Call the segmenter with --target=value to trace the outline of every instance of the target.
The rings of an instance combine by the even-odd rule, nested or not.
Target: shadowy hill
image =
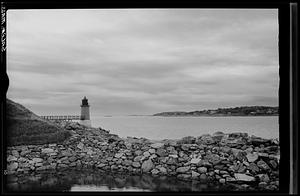
[[[49,121],[42,119],[38,116],[23,106],[8,99],[6,99],[6,114],[7,130],[6,128],[8,139],[8,146],[25,145],[41,144],[54,143],[58,143],[62,142],[66,139],[71,135],[69,131],[65,130],[53,123]]]

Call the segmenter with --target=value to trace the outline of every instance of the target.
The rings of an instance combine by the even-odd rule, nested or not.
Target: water
[[[54,171],[52,172],[48,171],[41,173],[37,173],[18,175],[11,175],[7,176],[7,184],[6,188],[7,192],[78,192],[85,191],[83,192],[116,191],[121,192],[128,191],[132,192],[136,191],[143,192],[157,191],[162,192],[211,192],[234,191],[239,189],[232,185],[210,184],[206,182],[192,181],[182,181],[174,177],[160,176],[155,177],[148,175],[134,175],[110,173],[98,172],[100,171],[88,169],[90,170],[77,170]]]
[[[110,117],[95,117],[91,119],[93,127],[100,127],[110,131],[110,132],[118,135],[121,137],[133,136],[131,137],[144,137],[150,139],[179,139],[185,136],[199,136],[203,134],[212,134],[217,131],[221,131],[225,133],[240,132],[245,132],[249,134],[265,138],[279,138],[279,129],[278,116],[266,116],[246,117],[242,116],[238,117],[174,117],[140,116],[114,116]]]

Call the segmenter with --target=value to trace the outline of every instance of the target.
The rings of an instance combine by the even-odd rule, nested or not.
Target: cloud
[[[8,97],[18,101],[23,104],[42,114],[61,112],[78,113],[80,100],[83,96],[87,96],[92,104],[95,115],[110,114],[154,113],[162,111],[185,110],[185,111],[239,105],[277,105],[278,99],[278,29],[277,10],[251,9],[247,10],[179,9],[101,9],[99,10],[9,10],[7,17],[7,69],[10,81]]]

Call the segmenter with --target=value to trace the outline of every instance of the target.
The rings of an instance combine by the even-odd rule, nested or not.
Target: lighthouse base
[[[78,122],[82,125],[83,125],[87,127],[91,127],[91,120],[81,120]]]

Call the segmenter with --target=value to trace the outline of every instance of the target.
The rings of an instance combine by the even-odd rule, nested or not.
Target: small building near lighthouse
[[[90,109],[90,105],[88,104],[88,100],[85,96],[82,100],[81,108],[81,112],[80,121],[79,123],[86,126],[91,127],[90,112],[89,107]]]

